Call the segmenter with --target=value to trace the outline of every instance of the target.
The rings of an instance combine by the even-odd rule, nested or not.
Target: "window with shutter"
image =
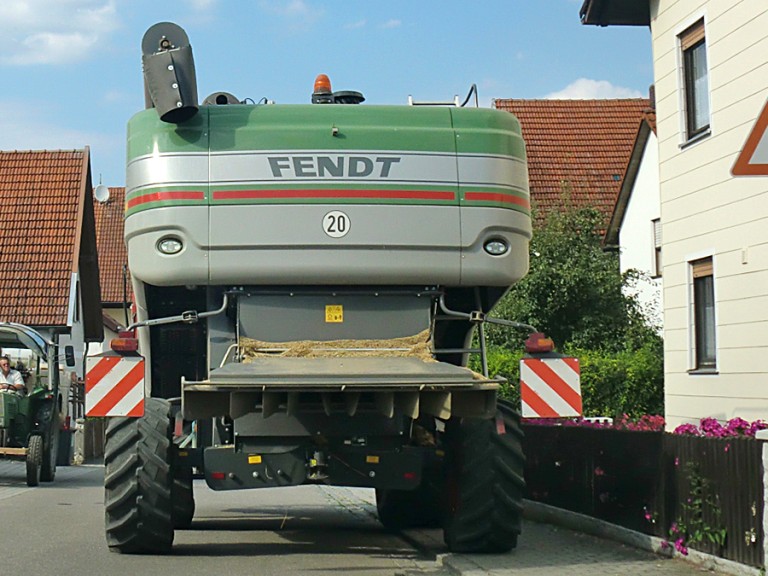
[[[705,20],[701,19],[682,33],[679,37],[680,48],[682,52],[683,81],[686,127],[686,139],[690,140],[709,131],[710,125],[709,90],[706,40],[704,24]]]
[[[658,278],[662,276],[662,266],[661,253],[662,249],[661,228],[660,218],[652,220],[654,249],[654,267],[652,277],[654,278]]]
[[[707,371],[716,369],[716,358],[717,354],[716,343],[715,308],[713,265],[712,257],[708,257],[690,262],[693,284],[693,318],[694,340],[694,370],[707,370]]]

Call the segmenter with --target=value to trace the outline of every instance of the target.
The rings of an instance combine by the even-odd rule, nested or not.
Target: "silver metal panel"
[[[133,276],[144,282],[160,286],[165,286],[208,283],[208,208],[204,206],[181,207],[177,206],[170,208],[158,208],[133,214],[125,220],[125,236],[129,258],[129,267]],[[180,253],[173,255],[162,254],[157,249],[157,241],[169,235],[175,236],[182,241],[184,247]]]
[[[210,158],[211,184],[252,183],[284,183],[301,182],[305,184],[338,182],[347,186],[355,182],[430,184],[447,184],[455,189],[457,178],[456,156],[451,154],[400,152],[388,150],[378,152],[304,150],[282,150],[231,152],[212,152]]]
[[[194,153],[159,154],[140,157],[128,162],[126,177],[126,190],[127,196],[139,187],[190,184],[205,185],[209,182],[208,159],[207,152]]]
[[[330,294],[321,296],[296,294],[286,295],[256,295],[249,297],[242,296],[238,298],[241,336],[269,342],[288,342],[302,340],[387,339],[412,336],[428,329],[430,321],[430,298],[425,296],[407,295],[355,296]],[[326,322],[325,311],[326,305],[343,306],[343,322]]]
[[[459,211],[456,207],[424,206],[346,205],[307,205],[296,206],[217,206],[211,208],[211,234],[210,273],[211,283],[292,284],[410,284],[439,283],[455,285],[459,282],[461,245]],[[343,238],[332,238],[323,232],[323,218],[330,210],[342,210],[348,217],[351,229]]]
[[[529,258],[529,242],[532,234],[530,216],[504,208],[462,207],[461,227],[463,244],[462,248],[461,275],[460,286],[509,286],[520,280],[528,272]],[[486,242],[493,238],[504,238],[511,249],[503,256],[491,256],[482,248]]]
[[[461,186],[474,185],[502,186],[523,191],[528,191],[528,174],[527,163],[522,159],[513,157],[472,155],[458,155],[456,159],[458,164],[458,178]]]
[[[329,389],[347,389],[379,391],[383,388],[446,388],[457,387],[481,388],[485,386],[494,389],[498,387],[498,380],[477,380],[469,369],[439,362],[425,362],[415,358],[399,357],[333,358],[293,358],[265,357],[248,363],[232,364],[211,371],[209,379],[202,382],[184,382],[184,390],[241,390],[245,388],[268,389],[272,391],[293,391],[297,389],[325,391]]]

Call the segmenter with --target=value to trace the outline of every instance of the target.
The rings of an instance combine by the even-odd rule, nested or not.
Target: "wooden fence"
[[[714,439],[665,433],[559,426],[524,425],[527,492],[530,499],[588,515],[638,531],[667,539],[671,545],[687,530],[684,544],[694,549],[756,567],[763,567],[763,486],[762,441],[749,438]]]

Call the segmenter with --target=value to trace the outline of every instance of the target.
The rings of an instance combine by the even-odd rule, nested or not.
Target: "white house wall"
[[[653,278],[655,263],[655,252],[653,220],[660,218],[658,143],[655,133],[651,132],[645,146],[635,180],[620,229],[619,237],[620,251],[620,263],[622,272],[632,269],[642,272],[643,276],[631,292],[636,296],[649,322],[660,329],[662,325],[661,290],[661,279]]]
[[[651,8],[660,166],[663,255],[666,420],[669,428],[704,417],[768,419],[768,176],[732,177],[732,167],[768,97],[768,4],[763,0],[653,0]],[[709,74],[711,135],[684,147],[680,52],[677,35],[704,16]],[[690,260],[712,255],[714,271],[717,363],[716,374],[693,374]]]

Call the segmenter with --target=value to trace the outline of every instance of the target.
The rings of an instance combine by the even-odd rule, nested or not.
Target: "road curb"
[[[653,552],[661,556],[669,557],[673,555],[669,550],[665,551],[662,548],[663,539],[638,532],[591,517],[538,502],[524,500],[524,517],[532,521],[556,525],[602,538],[617,541],[636,548]],[[676,554],[676,557],[706,569],[717,571],[735,576],[761,576],[765,573],[762,570],[732,561],[690,549],[687,556]],[[472,574],[463,572],[459,574]]]

